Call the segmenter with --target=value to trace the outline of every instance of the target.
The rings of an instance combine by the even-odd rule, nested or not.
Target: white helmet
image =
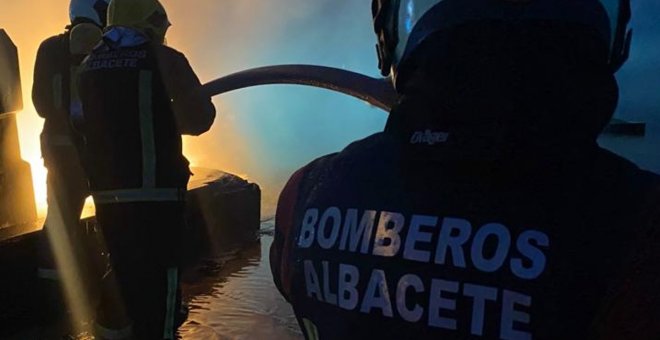
[[[110,0],[71,0],[69,10],[69,15],[71,23],[74,24],[80,22],[91,22],[101,27],[105,27],[106,25],[107,10]]]
[[[380,63],[379,68],[384,76],[391,74],[395,82],[399,67],[406,62],[412,52],[418,48],[425,39],[435,32],[470,22],[482,20],[522,21],[527,20],[542,20],[570,22],[593,27],[610,47],[609,62],[613,71],[618,70],[626,60],[630,51],[631,32],[628,28],[631,15],[630,0],[454,0],[372,0],[372,9],[375,29],[378,39],[377,47]]]

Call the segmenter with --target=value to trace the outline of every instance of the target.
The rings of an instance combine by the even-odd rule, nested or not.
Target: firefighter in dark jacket
[[[79,220],[85,200],[89,193],[87,181],[78,154],[81,138],[72,128],[69,116],[79,111],[81,107],[76,90],[75,75],[83,59],[100,40],[106,20],[106,11],[109,0],[72,0],[69,9],[71,24],[64,33],[45,40],[39,48],[35,65],[32,97],[37,113],[46,120],[41,136],[42,157],[48,170],[47,185],[48,210],[43,236],[39,245],[39,259],[37,275],[42,279],[60,281],[61,276],[67,276],[70,280],[90,282],[82,277],[93,275],[85,258],[84,246],[81,240]],[[80,289],[69,289],[69,294],[81,293]]]
[[[96,215],[109,250],[112,273],[104,278],[104,292],[97,321],[97,335],[102,338],[174,339],[176,329],[182,320],[177,320],[181,302],[178,267],[184,221],[184,200],[190,172],[188,162],[182,153],[181,134],[198,135],[210,129],[215,117],[215,109],[209,97],[203,94],[199,80],[182,54],[163,44],[170,23],[163,7],[157,0],[113,0],[108,10],[108,28],[101,42],[84,62],[79,84],[84,116],[76,122],[85,137],[82,157],[96,207]],[[118,287],[116,293],[107,287]]]
[[[660,339],[660,178],[597,146],[596,138],[614,113],[619,94],[614,74],[628,56],[630,7],[628,0],[537,0],[533,1],[481,0],[377,0],[372,2],[382,73],[392,75],[400,100],[392,111],[384,131],[352,144],[341,152],[319,158],[293,175],[281,194],[277,210],[275,239],[271,251],[271,266],[277,287],[292,305],[306,339]]]

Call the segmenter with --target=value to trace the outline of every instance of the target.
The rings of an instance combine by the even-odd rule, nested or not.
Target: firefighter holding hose
[[[184,223],[185,195],[190,172],[188,162],[182,153],[181,134],[199,135],[210,129],[215,117],[215,109],[209,97],[202,93],[200,83],[183,54],[163,44],[170,24],[165,8],[156,0],[113,0],[108,10],[108,27],[101,42],[84,62],[79,84],[83,115],[79,125],[85,140],[82,159],[87,172],[99,222],[110,254],[112,273],[105,278],[104,287],[117,286],[117,290],[105,289],[97,322],[97,336],[106,339],[174,339],[176,329],[182,321],[179,269],[180,244]]]

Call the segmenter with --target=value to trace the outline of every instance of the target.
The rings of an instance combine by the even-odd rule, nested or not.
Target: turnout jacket
[[[283,190],[277,208],[275,237],[270,256],[274,280],[284,297],[290,302],[307,339],[660,339],[660,178],[597,146],[595,142],[561,141],[551,144],[536,140],[515,148],[497,136],[498,128],[463,126],[459,124],[427,125],[423,122],[409,122],[417,111],[403,108],[392,113],[386,130],[354,143],[341,152],[319,158],[293,175]]]
[[[199,135],[209,129],[215,117],[215,110],[209,98],[202,95],[200,82],[182,54],[166,46],[152,44],[138,32],[122,28],[115,28],[104,35],[104,41],[85,60],[80,78],[80,92],[83,106],[84,118],[77,124],[85,137],[83,161],[90,178],[90,185],[97,203],[139,201],[174,201],[182,198],[190,174],[187,161],[182,153],[181,134]]]
[[[75,81],[78,68],[84,57],[83,55],[71,55],[69,51],[70,32],[68,31],[62,34],[48,38],[39,47],[35,64],[32,98],[37,112],[45,121],[41,136],[42,152],[47,166],[52,165],[51,154],[59,154],[56,150],[68,149],[81,144],[81,137],[73,131],[70,121],[70,114],[72,106],[72,98],[77,98]]]

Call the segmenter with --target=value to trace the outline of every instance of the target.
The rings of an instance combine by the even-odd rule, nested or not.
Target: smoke
[[[376,76],[377,72],[369,0],[225,0],[163,0],[173,25],[168,35],[169,45],[185,53],[203,83],[236,71],[259,66],[289,63],[306,63],[340,67]],[[219,114],[212,130],[205,136],[185,139],[185,152],[194,165],[222,169],[246,176],[265,187],[269,197],[276,196],[284,182],[294,170],[321,155],[340,150],[349,143],[382,129],[386,118],[385,114],[354,99],[323,90],[290,86],[269,86],[242,90],[214,98]],[[29,97],[34,59],[39,43],[47,37],[62,31],[67,22],[68,0],[3,0],[0,21],[19,47],[26,110],[18,116],[24,158],[32,163],[36,181],[44,181],[45,175],[40,159],[38,136],[42,122],[35,114]],[[656,94],[660,89],[660,70],[654,64],[660,52],[657,42],[660,37],[660,27],[656,21],[660,9],[655,0],[638,0],[634,5],[636,37],[630,61],[619,74],[622,91],[621,116],[656,121],[660,103]],[[45,186],[37,185],[36,190],[45,204]]]
[[[186,54],[203,83],[236,71],[258,66],[287,63],[304,63],[334,66],[376,75],[376,66],[370,22],[369,1],[303,0],[249,0],[231,1],[199,0],[183,1],[163,0],[173,25],[168,35],[168,44]],[[211,131],[204,136],[185,139],[185,152],[195,166],[216,168],[246,176],[266,188],[266,197],[275,197],[292,171],[318,156],[339,150],[351,141],[365,136],[382,128],[387,115],[354,99],[322,90],[289,86],[270,86],[261,88],[248,89],[214,98],[219,115]],[[45,171],[40,158],[39,135],[43,121],[36,115],[30,99],[34,62],[38,46],[45,38],[62,32],[68,21],[68,0],[30,1],[5,0],[0,11],[0,21],[19,48],[25,107],[19,118],[23,158],[32,164],[39,207],[45,208]]]
[[[371,25],[370,1],[302,0],[249,0],[216,2],[212,0],[187,2],[164,0],[173,24],[168,36],[169,45],[185,52],[203,82],[244,69],[266,65],[295,63],[316,64],[344,68],[376,76],[378,72],[374,46],[375,39]],[[319,156],[340,150],[353,140],[360,139],[384,127],[386,114],[352,98],[322,90],[292,86],[268,86],[243,90],[214,98],[219,116],[211,132],[203,137],[186,139],[186,152],[194,163],[244,174],[265,187],[267,196],[275,196],[293,171]]]
[[[230,1],[198,0],[186,1],[164,0],[174,25],[169,36],[171,45],[186,52],[194,67],[205,81],[239,70],[264,65],[288,63],[307,63],[341,67],[377,77],[375,39],[371,24],[370,1],[304,0],[242,0]],[[353,99],[321,90],[284,86],[241,90],[215,99],[220,115],[211,133],[203,137],[189,140],[187,150],[193,160],[199,159],[201,164],[245,174],[275,193],[294,170],[321,155],[341,150],[346,144],[382,129],[387,115]],[[660,51],[657,43],[660,38],[660,27],[657,18],[660,13],[660,5],[654,0],[640,0],[633,3],[635,37],[630,61],[618,74],[621,90],[621,103],[618,115],[631,120],[641,119],[660,126],[660,102],[656,94],[660,91],[660,69],[654,66]]]

